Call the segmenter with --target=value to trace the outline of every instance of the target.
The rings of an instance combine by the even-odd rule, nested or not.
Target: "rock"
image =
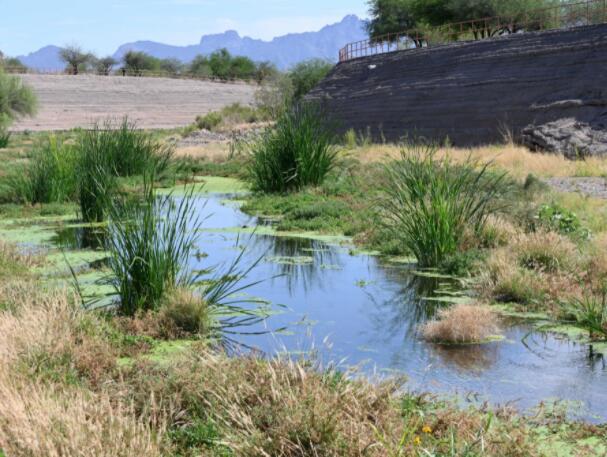
[[[537,126],[531,125],[524,128],[521,133],[521,143],[534,151],[551,152],[561,154],[570,159],[581,159],[586,157],[607,155],[607,130],[604,125],[581,122],[571,117]]]

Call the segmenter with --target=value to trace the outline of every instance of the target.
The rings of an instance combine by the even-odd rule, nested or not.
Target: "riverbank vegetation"
[[[5,241],[0,247],[0,379],[0,446],[6,455],[245,455],[378,455],[506,455],[600,455],[607,433],[606,427],[572,422],[550,408],[525,417],[506,409],[462,405],[407,391],[401,380],[368,381],[311,360],[265,359],[226,351],[226,329],[264,318],[264,308],[242,292],[250,265],[239,265],[240,254],[225,271],[207,270],[194,280],[184,267],[197,235],[197,220],[188,203],[196,188],[174,197],[158,195],[157,187],[193,181],[208,173],[250,179],[253,192],[240,196],[248,213],[270,216],[278,230],[350,236],[359,250],[409,262],[418,257],[420,267],[432,267],[431,272],[465,277],[478,303],[446,308],[421,333],[436,344],[478,343],[499,335],[498,314],[539,313],[552,322],[578,325],[594,340],[604,339],[607,219],[603,203],[592,198],[555,191],[542,181],[555,170],[573,175],[603,174],[602,160],[563,164],[561,158],[531,154],[511,145],[470,150],[418,145],[375,145],[369,140],[346,143],[329,137],[319,146],[317,115],[302,120],[292,112],[250,148],[215,159],[181,157],[161,139],[169,133],[142,132],[123,124],[52,136],[17,134],[3,154],[0,176],[0,214],[18,224],[32,217],[59,217],[80,225],[84,213],[81,198],[109,179],[111,190],[92,220],[109,234],[102,247],[111,257],[104,271],[113,307],[94,310],[96,305],[71,286],[71,276],[50,280],[44,267],[54,253],[25,251]],[[328,166],[314,179],[295,186],[254,187],[255,180],[275,182],[264,175],[255,176],[247,166],[274,164],[282,184],[307,174],[298,167],[319,151],[329,155]],[[388,215],[391,208],[401,215],[417,211],[422,225],[401,227]],[[416,242],[440,243],[427,259]],[[19,179],[32,181],[23,193],[14,184]],[[521,165],[529,156],[532,175],[523,173]],[[441,238],[427,232],[437,226],[445,229]],[[290,161],[275,161],[286,150]]]

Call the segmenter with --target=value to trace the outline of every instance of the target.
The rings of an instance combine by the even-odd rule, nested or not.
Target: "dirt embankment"
[[[76,127],[87,127],[97,121],[102,121],[108,118],[119,118],[127,115],[142,128],[169,128],[187,125],[192,122],[197,115],[206,113],[236,102],[244,104],[252,103],[256,86],[244,83],[228,83],[160,78],[110,77],[86,75],[79,76],[59,75],[22,75],[23,81],[33,87],[38,97],[39,105],[38,114],[33,118],[25,118],[13,124],[13,131],[24,131],[64,130]]]

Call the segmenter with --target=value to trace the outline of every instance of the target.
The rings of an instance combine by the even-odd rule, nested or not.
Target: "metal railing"
[[[563,4],[547,8],[525,11],[513,17],[499,16],[476,19],[434,27],[412,29],[398,33],[392,33],[348,44],[339,51],[339,62],[344,62],[352,59],[402,50],[430,47],[457,41],[481,40],[498,36],[531,31],[537,31],[607,23],[607,0],[586,0],[573,3]]]

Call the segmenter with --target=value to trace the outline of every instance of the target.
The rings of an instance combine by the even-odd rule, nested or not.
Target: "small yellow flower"
[[[426,425],[424,425],[422,429],[422,432],[428,434],[432,433],[432,428],[430,426]]]
[[[421,443],[421,439],[420,437],[416,435],[413,440],[413,444],[416,446],[419,446]]]

